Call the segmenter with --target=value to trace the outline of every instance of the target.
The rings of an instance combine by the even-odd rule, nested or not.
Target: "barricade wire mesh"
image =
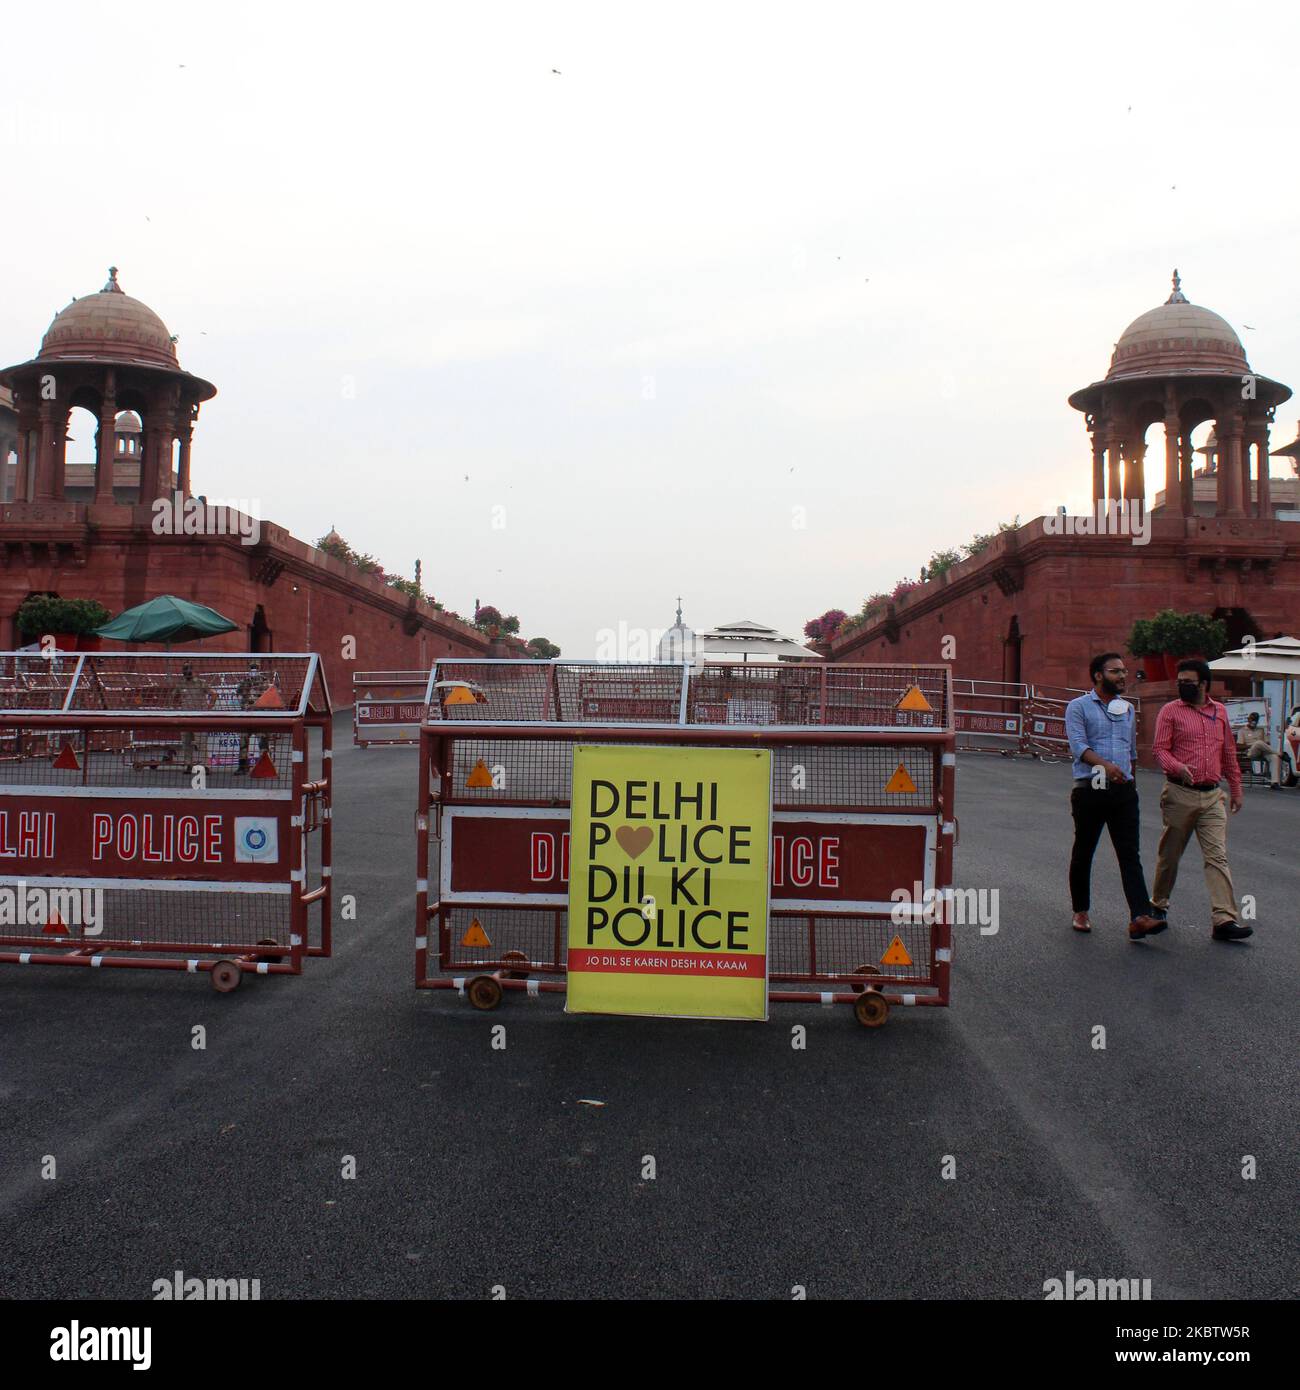
[[[822,747],[811,745],[773,747],[773,810],[791,810],[821,806],[850,809],[935,810],[938,796],[933,750],[893,745]],[[444,802],[499,804],[532,803],[567,805],[571,797],[573,744],[560,741],[455,738],[450,786],[441,790]],[[468,785],[485,780],[485,774],[495,785]]]
[[[223,789],[247,792],[287,792],[292,786],[292,733],[290,729],[238,730],[201,720],[187,726],[160,721],[132,727],[94,727],[49,730],[11,729],[0,743],[0,785],[60,788],[138,788],[142,795],[190,790],[194,766],[204,767],[208,795]]]
[[[863,978],[855,973],[863,966],[886,981],[927,983],[932,979],[930,927],[923,923],[894,924],[887,918],[773,913],[768,922],[769,976],[811,977],[819,980]],[[508,952],[520,952],[534,972],[562,972],[567,954],[567,909],[455,905],[445,907],[447,956],[441,967],[438,962],[439,915],[431,916],[427,979],[446,971],[526,968],[523,961],[507,958]],[[896,935],[913,962],[910,966],[881,963]],[[490,943],[486,946],[461,944],[475,921]]]
[[[218,951],[251,947],[268,940],[289,948],[291,901],[289,893],[252,893],[209,890],[126,889],[109,887],[102,890],[103,913],[98,934],[86,934],[84,923],[69,915],[65,932],[44,932],[41,924],[21,926],[14,923],[0,924],[0,945],[24,945],[34,949],[58,950],[65,947],[128,948],[149,945],[177,946]],[[82,892],[76,878],[62,881],[69,890]],[[13,890],[5,883],[0,892]]]

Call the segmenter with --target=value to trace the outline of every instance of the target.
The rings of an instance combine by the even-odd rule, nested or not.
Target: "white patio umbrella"
[[[1212,671],[1217,673],[1247,675],[1262,679],[1300,679],[1300,639],[1288,636],[1248,644],[1227,653],[1209,664]]]

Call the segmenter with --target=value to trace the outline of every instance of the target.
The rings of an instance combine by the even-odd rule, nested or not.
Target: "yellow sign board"
[[[769,750],[579,745],[574,752],[571,827],[567,1011],[658,1016],[765,1019],[767,1015],[767,938],[770,867],[771,758]]]

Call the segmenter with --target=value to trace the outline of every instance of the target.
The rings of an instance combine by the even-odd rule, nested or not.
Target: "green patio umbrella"
[[[166,643],[192,641],[237,629],[237,625],[209,607],[165,594],[127,610],[96,631],[97,635],[119,641],[143,643]]]

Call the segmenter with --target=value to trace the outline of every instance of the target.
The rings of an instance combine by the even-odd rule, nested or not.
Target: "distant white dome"
[[[658,659],[662,661],[683,661],[696,662],[701,653],[701,646],[698,636],[692,628],[682,622],[678,622],[664,633],[660,640],[658,648]]]

